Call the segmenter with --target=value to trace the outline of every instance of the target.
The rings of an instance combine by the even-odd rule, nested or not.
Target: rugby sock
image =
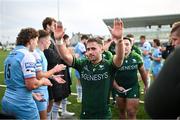
[[[59,103],[58,105],[55,101],[53,104],[52,113],[52,118],[53,120],[57,120],[58,119],[58,115]]]
[[[180,114],[180,108],[179,110],[180,104],[180,65],[180,48],[177,48],[166,60],[163,67],[162,68],[157,77],[153,82],[145,95],[145,109],[151,118],[156,119],[177,119],[177,118]]]
[[[151,84],[151,79],[149,74],[147,81],[148,83],[148,88],[149,88]]]
[[[77,98],[80,99],[81,102],[82,98],[82,87],[79,83],[77,86],[76,84],[77,94]]]
[[[52,109],[51,111],[47,113],[47,120],[51,120]]]
[[[63,99],[61,103],[62,105],[62,112],[65,112],[66,110],[67,102],[67,98],[66,98],[64,99]]]

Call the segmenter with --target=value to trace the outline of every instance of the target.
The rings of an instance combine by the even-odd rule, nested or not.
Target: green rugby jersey
[[[134,51],[141,56],[142,56],[142,54],[141,50],[138,46],[134,45],[132,47],[132,51]]]
[[[142,66],[143,65],[143,61],[140,55],[133,51],[132,51],[126,59],[125,57],[122,65],[118,70],[115,75],[115,79],[118,85],[122,86],[126,89],[127,89],[133,86],[138,83],[138,75],[137,77],[138,68]]]
[[[74,58],[72,67],[73,67],[79,71],[80,75],[80,79],[82,87],[82,105],[81,118],[85,119],[86,118],[110,118],[111,116],[110,110],[109,109],[108,102],[110,83],[110,79],[111,77],[115,72],[118,68],[113,64],[113,57],[109,60],[103,58],[101,62],[97,64],[92,64],[87,58],[81,59]]]
[[[104,51],[102,55],[104,59],[107,59],[108,60],[112,58],[113,56],[111,52],[109,51]]]

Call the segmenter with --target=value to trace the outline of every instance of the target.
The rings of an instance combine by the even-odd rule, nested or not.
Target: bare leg
[[[47,112],[50,112],[52,109],[53,104],[54,100],[50,100],[52,101],[49,101],[48,105]]]
[[[122,119],[126,119],[126,98],[118,97],[116,97],[116,101],[119,109],[119,118]]]
[[[42,111],[38,112],[40,113],[40,119],[43,120],[47,120],[47,110]]]
[[[139,99],[135,98],[131,98],[133,99],[127,99],[127,113],[128,119],[136,119],[136,116],[139,104]]]
[[[47,111],[48,120],[49,119],[51,119],[51,113],[54,100],[50,100],[48,104]]]

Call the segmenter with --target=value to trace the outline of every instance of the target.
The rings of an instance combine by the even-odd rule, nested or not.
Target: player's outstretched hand
[[[117,18],[115,18],[114,21],[113,27],[112,29],[109,25],[108,28],[112,36],[112,38],[117,40],[121,39],[122,41],[123,35],[123,31],[124,27],[123,22],[121,19]]]
[[[44,102],[45,100],[43,97],[44,95],[40,93],[32,93],[34,99],[41,102]]]
[[[57,22],[57,24],[55,28],[54,35],[55,39],[58,40],[59,40],[64,36],[65,30],[63,27],[62,23],[61,22]]]
[[[66,83],[66,81],[60,77],[64,76],[62,75],[53,75],[53,79],[60,84],[62,84]]]
[[[66,66],[63,64],[58,65],[60,64],[57,65],[53,68],[54,72],[55,73],[60,71],[65,70]]]

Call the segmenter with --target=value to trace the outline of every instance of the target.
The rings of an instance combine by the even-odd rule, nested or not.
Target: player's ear
[[[99,45],[100,48],[102,52],[102,54],[104,50],[103,45]]]

